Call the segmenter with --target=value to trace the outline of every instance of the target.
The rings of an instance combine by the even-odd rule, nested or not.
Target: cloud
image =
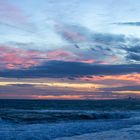
[[[40,60],[36,60],[36,57],[41,57],[42,55],[42,53],[38,51],[31,50],[27,50],[18,48],[13,48],[8,46],[2,45],[0,45],[0,68],[3,69],[16,69],[27,68],[32,66],[39,65],[41,63]]]
[[[133,61],[140,61],[140,55],[135,53],[129,53],[127,57],[128,60]]]
[[[131,54],[131,52],[138,53],[140,52],[140,39],[136,37],[132,36],[128,36],[121,34],[102,33],[98,33],[91,30],[83,26],[79,25],[72,25],[64,23],[63,23],[56,25],[56,32],[66,41],[71,44],[78,49],[76,53],[79,54],[84,50],[83,55],[84,53],[85,57],[89,57],[95,60],[96,60],[96,62],[104,61],[104,63],[109,64],[113,64],[126,63],[124,64],[130,63],[130,57],[138,62],[139,62],[139,60],[138,56]],[[103,57],[98,57],[101,56]]]
[[[61,49],[55,49],[57,50],[49,51],[47,52],[47,56],[49,60],[57,60],[72,61],[76,61],[76,59],[80,58],[73,53],[72,52]]]
[[[4,86],[0,86],[0,98],[19,98],[19,99],[23,98],[28,99],[109,99],[124,98],[128,96],[129,95],[119,94],[112,94],[112,92],[105,92],[87,91],[80,91],[72,89],[63,88],[59,88],[52,86],[54,87],[44,87],[46,88],[31,86],[32,85],[27,86],[29,85],[8,85]]]
[[[33,87],[35,85],[31,84],[8,84],[8,86],[17,87]]]
[[[126,44],[130,39],[125,36],[126,35],[120,34],[101,33],[99,33],[95,32],[83,26],[79,25],[73,25],[62,23],[55,25],[55,27],[56,33],[61,36],[63,40],[67,42],[72,46],[76,47],[76,49],[79,48],[75,53],[78,54],[78,53],[84,55],[84,57],[89,57],[97,61],[98,62],[103,61],[106,63],[119,63],[120,61],[124,61],[124,52],[121,47],[121,46]],[[71,46],[71,50],[69,47],[69,50],[75,51]],[[132,38],[132,40],[131,43],[133,40]],[[101,56],[103,57],[98,57]]]
[[[32,43],[27,44],[25,43],[17,43],[15,42],[17,48],[10,47],[5,45],[5,46],[0,45],[0,59],[1,57],[0,62],[1,66],[0,67],[6,69],[21,69],[29,68],[38,69],[38,73],[41,73],[40,69],[41,67],[40,65],[44,64],[44,68],[46,64],[48,68],[48,64],[56,62],[61,62],[61,66],[66,61],[70,61],[68,66],[66,67],[70,67],[67,71],[72,69],[71,68],[71,64],[73,66],[74,63],[77,62],[76,65],[77,70],[78,70],[77,66],[79,67],[79,71],[81,71],[84,67],[80,67],[82,65],[87,63],[88,64],[100,64],[98,67],[102,64],[110,65],[111,67],[111,64],[115,64],[119,66],[119,64],[128,64],[131,62],[135,63],[136,62],[138,63],[140,60],[138,52],[139,52],[140,40],[139,38],[131,37],[126,37],[125,35],[119,34],[96,33],[83,26],[77,25],[60,24],[55,27],[56,28],[56,32],[64,39],[73,45],[73,49],[70,44],[66,47],[62,46],[61,48],[57,49],[52,49],[44,51],[27,49],[29,45],[30,46],[34,46],[36,44]],[[92,72],[88,74],[89,70],[88,69],[87,75],[91,75]],[[62,68],[60,69],[65,71],[65,70],[66,69]],[[26,49],[20,49],[24,47],[24,45]],[[48,74],[48,70],[45,69],[45,70]],[[85,75],[82,73],[78,75]],[[54,74],[55,73],[52,73],[52,78]],[[58,60],[56,61],[50,61],[52,60]],[[103,67],[105,70],[103,71],[106,71],[105,67]],[[72,75],[68,75],[69,78]],[[50,73],[47,75],[50,76]],[[81,40],[81,36],[83,37]],[[95,68],[98,66],[94,66]],[[126,73],[127,69],[124,73]],[[101,72],[97,73],[97,74],[97,75]],[[41,75],[45,75],[44,73]],[[94,74],[96,75],[96,73],[92,73]],[[75,47],[76,44],[76,49]],[[58,68],[53,68],[56,69]],[[95,69],[93,70],[96,71]]]
[[[87,28],[83,26],[79,25],[62,24],[59,24],[55,26],[56,32],[63,37],[63,38],[71,43],[85,43],[83,42],[89,43],[100,44],[105,45],[119,43],[124,43],[125,41],[125,35],[120,34],[118,35],[106,33],[98,33],[94,32]]]
[[[43,56],[39,55],[36,59],[44,61],[53,60],[71,61],[82,62],[92,63],[99,64],[118,64],[122,63],[126,64],[131,62],[130,58],[129,53],[133,51],[134,52],[139,51],[140,41],[140,39],[132,36],[131,37],[126,36],[122,34],[117,34],[101,33],[97,33],[87,28],[80,25],[63,24],[59,24],[55,26],[55,32],[60,36],[61,36],[64,41],[68,43],[68,44],[61,47],[59,45],[59,50],[57,47],[53,48],[53,46],[47,46],[48,48],[47,50],[37,49],[43,51],[41,52]],[[37,44],[32,42],[28,43],[9,42],[9,44],[14,46],[28,49],[31,48],[31,49],[38,48],[42,45],[42,46],[46,46],[42,44],[41,43],[37,45]],[[133,60],[131,61],[135,63]]]
[[[27,69],[11,70],[7,70],[9,69],[2,71],[1,69],[0,73],[1,77],[14,78],[35,78],[46,77],[55,78],[74,77],[80,77],[94,75],[118,75],[122,74],[135,73],[133,72],[139,73],[140,71],[140,66],[139,64],[135,64],[117,65],[96,65],[85,63],[79,62],[75,62],[57,61],[49,61],[39,66],[34,66]]]
[[[106,88],[102,88],[100,89],[106,92],[109,91],[107,92],[112,91],[140,91],[140,85],[134,85],[132,86],[128,86],[114,87]]]
[[[84,27],[76,25],[61,24],[57,24],[55,27],[57,33],[66,40],[72,43],[76,43],[83,42],[87,41],[88,37],[88,34],[86,34],[90,32]]]
[[[124,50],[125,48],[127,52],[138,53],[140,53],[140,43],[139,45],[140,42],[137,42],[139,43],[128,48],[125,47]]]
[[[105,75],[99,76],[101,75],[94,76],[96,75],[90,76],[85,76],[81,78],[80,77],[81,81],[86,81],[99,84],[107,85],[112,86],[110,85],[115,86],[120,86],[133,85],[140,84],[140,74],[138,73],[131,73],[127,74],[123,74],[115,76],[116,75]]]
[[[0,68],[3,69],[17,69],[28,68],[34,66],[41,65],[41,64],[52,60],[63,61],[78,62],[82,62],[90,64],[90,63],[99,64],[106,64],[106,61],[103,61],[93,56],[93,53],[91,53],[87,55],[87,52],[84,51],[80,52],[70,51],[70,50],[66,48],[62,49],[63,48],[59,49],[49,50],[43,51],[31,49],[27,49],[27,46],[30,45],[35,45],[31,43],[27,44],[25,43],[19,44],[17,42],[17,46],[15,47],[10,46],[6,45],[0,45]],[[116,56],[112,56],[110,60],[111,61],[115,61],[113,60],[118,59],[114,57]],[[26,49],[21,48],[20,44],[21,45],[24,45]]]
[[[34,66],[41,65],[41,64],[51,60],[68,61],[80,62],[91,63],[95,63],[100,62],[91,58],[91,59],[76,54],[68,50],[60,49],[51,50],[47,51],[43,51],[27,49],[21,49],[19,44],[18,49],[16,46],[15,48],[10,46],[4,45],[0,45],[0,68],[3,69],[17,69],[28,68]],[[24,45],[23,43],[22,45]],[[28,43],[27,45],[29,45]],[[26,47],[26,44],[25,45]]]
[[[6,21],[5,20],[9,22],[14,22],[12,23],[16,22],[21,24],[25,24],[27,21],[27,17],[26,17],[21,9],[15,5],[14,5],[6,0],[0,0],[0,16],[1,20],[2,20]]]
[[[140,26],[140,22],[119,22],[117,23],[112,23],[114,24],[119,25],[123,25],[126,26],[124,25],[129,26]]]

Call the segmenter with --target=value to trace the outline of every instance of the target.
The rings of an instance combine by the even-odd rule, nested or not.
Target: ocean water
[[[108,130],[118,130],[124,128],[128,128],[136,125],[140,125],[140,100],[94,100],[96,101],[91,100],[87,100],[83,101],[79,100],[67,100],[69,101],[61,100],[0,100],[0,140],[52,140],[58,138],[65,137],[69,137],[89,133],[93,133],[102,132]]]

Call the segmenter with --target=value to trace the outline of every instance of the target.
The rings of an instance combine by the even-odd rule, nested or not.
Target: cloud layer
[[[132,95],[136,97],[140,95],[139,89],[140,79],[140,34],[139,9],[138,0],[130,1],[121,0],[113,1],[113,3],[109,0],[104,1],[100,0],[89,0],[85,1],[75,0],[68,1],[40,0],[42,1],[26,0],[20,2],[17,0],[0,0],[0,98],[27,98],[50,99],[97,99],[102,98],[106,99],[125,98]]]
[[[79,62],[75,62],[57,61],[49,61],[44,64],[39,66],[30,67],[29,69],[9,70],[0,71],[0,75],[3,77],[12,78],[24,78],[49,77],[53,78],[72,77],[79,77],[97,75],[116,75],[132,73],[139,73],[140,69],[140,65],[138,64],[117,65],[96,65],[85,63]]]

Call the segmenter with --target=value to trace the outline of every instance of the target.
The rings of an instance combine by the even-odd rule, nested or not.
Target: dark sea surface
[[[25,140],[29,139],[34,140],[51,140],[57,138],[68,136],[80,135],[81,134],[98,132],[108,130],[113,130],[130,127],[134,125],[140,125],[140,100],[135,100],[131,99],[129,100],[0,100],[0,140]]]

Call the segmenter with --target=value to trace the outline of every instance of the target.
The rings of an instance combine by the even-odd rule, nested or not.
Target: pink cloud
[[[77,60],[77,56],[72,53],[73,52],[66,51],[59,49],[47,52],[45,52],[34,50],[28,50],[19,48],[15,48],[4,45],[0,45],[0,68],[5,69],[13,69],[28,68],[32,66],[36,66],[48,61],[53,60],[71,61],[75,61]]]
[[[61,36],[64,36],[67,40],[75,42],[83,42],[87,41],[87,37],[83,34],[79,32],[74,30],[73,28],[66,25],[57,24],[55,27],[57,32],[61,34],[63,35]]]
[[[37,60],[34,58],[39,57],[42,55],[40,52],[31,50],[26,50],[18,48],[12,48],[8,46],[2,46],[1,44],[0,49],[0,62],[1,68],[6,69],[4,68],[11,69],[27,68],[28,68],[32,66],[35,66],[40,64],[40,60]]]
[[[37,66],[40,65],[45,62],[53,60],[64,61],[82,62],[85,63],[101,63],[96,60],[92,59],[88,59],[82,56],[77,55],[72,52],[60,49],[58,49],[50,51],[43,51],[45,52],[34,50],[30,50],[19,48],[15,48],[4,45],[0,45],[0,68],[3,69],[13,69],[28,68],[33,66]]]
[[[47,54],[47,56],[49,60],[60,60],[71,61],[75,61],[77,57],[76,55],[71,52],[59,49],[51,51],[50,50]]]
[[[77,62],[90,63],[88,64],[92,63],[90,64],[94,63],[98,63],[97,62],[101,64],[102,63],[104,62],[99,62],[98,60],[92,59],[88,59],[83,56],[81,56],[77,55],[72,52],[59,49],[58,49],[51,51],[47,52],[47,56],[48,60],[56,60],[71,61]]]

